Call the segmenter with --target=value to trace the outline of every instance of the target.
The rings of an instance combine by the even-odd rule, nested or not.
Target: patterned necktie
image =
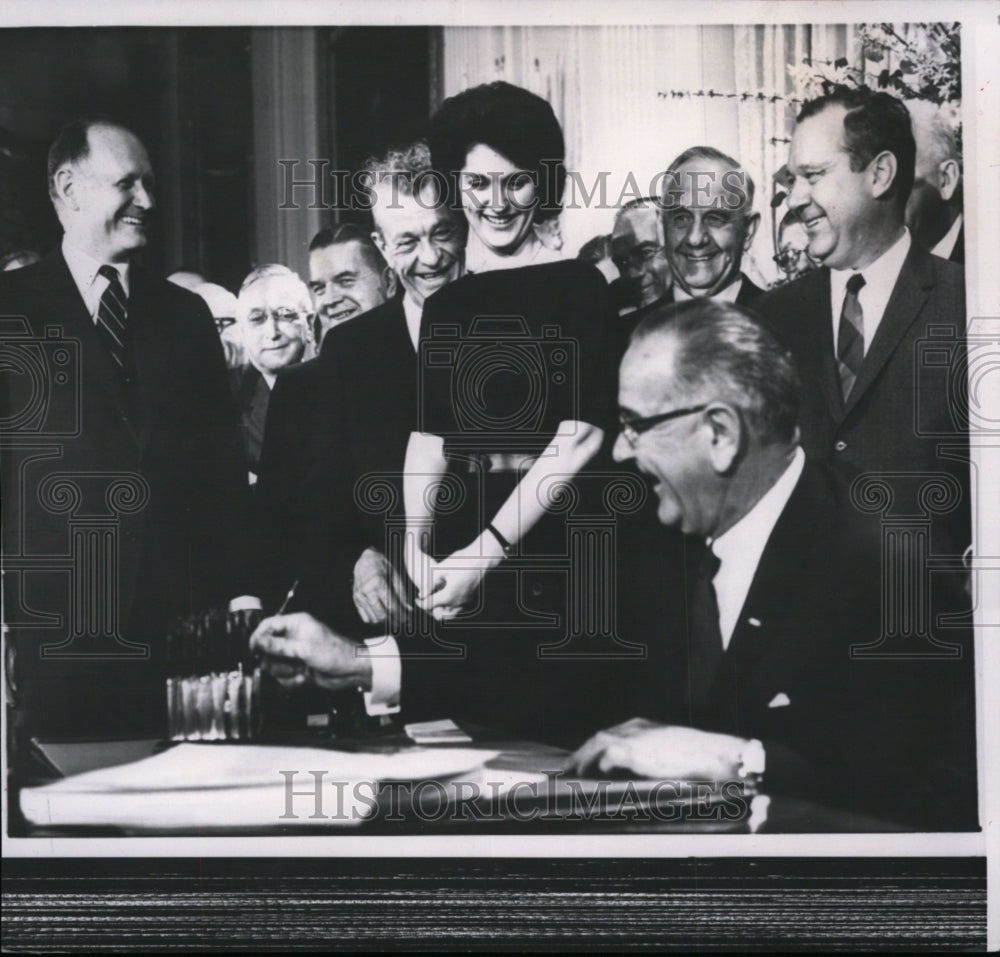
[[[861,273],[855,273],[848,280],[839,322],[837,349],[838,368],[841,382],[842,398],[846,402],[851,392],[863,361],[864,355],[863,313],[858,296],[861,289],[866,283]]]
[[[718,571],[721,563],[710,546],[706,546],[695,573],[692,584],[688,622],[690,701],[695,708],[701,705],[713,682],[724,652],[719,621],[719,610],[713,579]]]
[[[121,373],[125,375],[125,345],[126,297],[117,272],[113,266],[103,264],[98,271],[100,275],[108,279],[109,283],[101,298],[97,315],[97,327],[101,332],[113,361]]]

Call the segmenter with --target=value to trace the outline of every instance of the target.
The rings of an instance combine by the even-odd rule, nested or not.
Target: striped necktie
[[[125,375],[125,341],[126,297],[116,269],[110,265],[104,264],[98,271],[100,275],[108,279],[109,283],[101,298],[97,315],[97,325],[107,346],[112,359],[121,373]]]
[[[859,299],[859,292],[866,282],[860,273],[855,273],[848,280],[839,322],[837,349],[838,368],[841,382],[842,398],[846,402],[850,394],[862,364],[864,356],[863,313]]]

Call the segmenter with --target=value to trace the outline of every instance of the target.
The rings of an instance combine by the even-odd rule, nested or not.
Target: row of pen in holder
[[[214,609],[177,620],[170,629],[167,639],[168,676],[166,680],[169,734],[171,740],[206,741],[252,740],[260,737],[262,726],[262,674],[249,649],[249,639],[261,618],[259,609],[230,612]]]

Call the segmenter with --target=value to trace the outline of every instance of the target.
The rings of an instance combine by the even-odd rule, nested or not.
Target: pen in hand
[[[299,580],[296,579],[292,584],[276,613],[277,615],[281,615],[286,612],[287,608],[295,594],[299,585]]]

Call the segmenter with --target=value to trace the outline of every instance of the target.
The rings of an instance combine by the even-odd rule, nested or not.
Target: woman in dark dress
[[[557,216],[565,177],[562,133],[550,106],[538,96],[508,84],[497,83],[471,89],[445,102],[431,124],[432,163],[455,187],[454,198],[469,220],[475,271],[433,294],[425,304],[421,328],[419,430],[410,435],[403,488],[407,519],[407,569],[419,592],[418,605],[439,622],[437,639],[462,643],[466,650],[455,680],[468,688],[466,713],[516,732],[556,739],[556,728],[582,727],[567,699],[586,702],[585,677],[575,675],[573,662],[545,660],[544,647],[566,644],[578,624],[580,566],[595,557],[581,554],[571,526],[603,492],[580,481],[614,420],[616,377],[609,337],[617,315],[605,279],[592,265],[576,260],[552,261],[531,228],[539,211]]]

